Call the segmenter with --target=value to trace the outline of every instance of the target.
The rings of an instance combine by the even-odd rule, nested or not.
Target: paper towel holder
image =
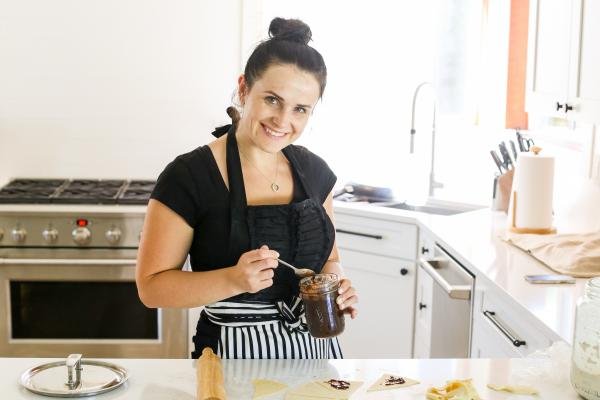
[[[513,190],[512,197],[512,211],[510,229],[511,232],[522,234],[541,234],[539,235],[548,234],[554,234],[557,232],[555,227],[547,228],[522,228],[516,227],[516,215],[517,203],[517,192]]]

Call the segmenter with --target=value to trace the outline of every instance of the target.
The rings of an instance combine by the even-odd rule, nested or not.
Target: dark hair
[[[313,74],[319,83],[320,89],[320,96],[322,96],[326,85],[327,71],[324,60],[320,53],[308,44],[312,37],[312,33],[309,26],[301,20],[295,19],[285,19],[277,17],[272,20],[269,27],[269,39],[263,41],[254,49],[247,62],[244,73],[249,90],[253,85],[272,64],[291,64],[302,70]]]

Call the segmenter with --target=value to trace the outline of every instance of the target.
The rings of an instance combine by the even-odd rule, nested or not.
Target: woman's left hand
[[[338,290],[338,295],[337,300],[338,308],[344,312],[350,314],[351,318],[355,319],[359,311],[353,306],[358,303],[358,299],[355,288],[351,286],[351,280],[344,278],[340,281],[340,286]]]

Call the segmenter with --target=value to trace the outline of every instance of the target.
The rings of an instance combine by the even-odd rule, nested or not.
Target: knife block
[[[496,175],[494,181],[494,186],[492,202],[492,210],[499,211],[508,212],[509,205],[514,173],[514,169],[510,169],[509,171],[505,173],[500,175]]]

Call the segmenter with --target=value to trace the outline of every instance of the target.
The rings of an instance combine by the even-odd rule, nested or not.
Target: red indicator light
[[[77,219],[76,221],[76,225],[79,227],[86,227],[88,224],[88,220],[86,219]]]

